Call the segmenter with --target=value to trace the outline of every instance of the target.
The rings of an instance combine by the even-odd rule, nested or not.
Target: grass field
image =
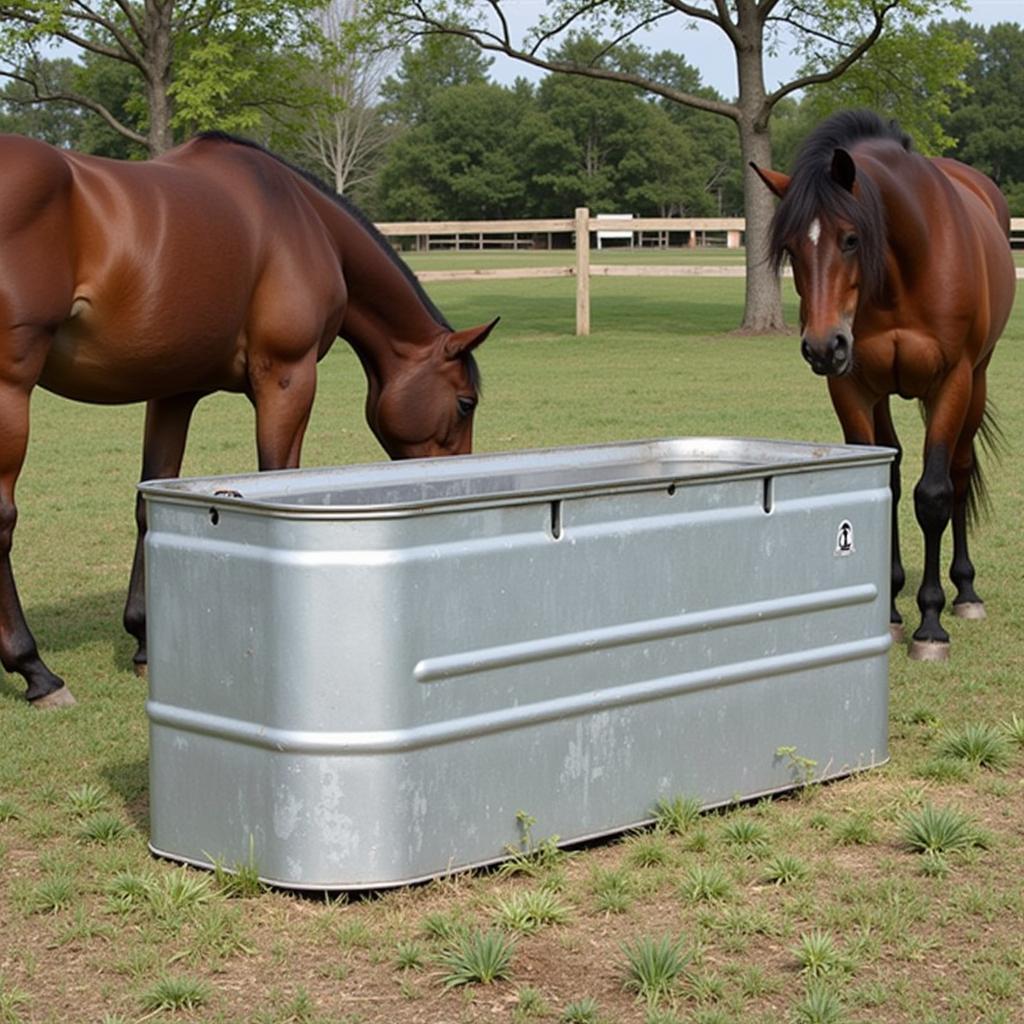
[[[130,672],[131,644],[118,625],[131,556],[133,488],[140,460],[141,408],[95,409],[36,394],[29,457],[20,485],[14,564],[27,614],[50,666],[67,678],[81,704],[71,712],[41,715],[23,704],[20,678],[0,678],[0,1023],[179,1021],[286,1024],[532,1021],[617,1024],[843,1024],[1017,1024],[1024,1019],[1024,488],[1024,308],[1018,309],[993,363],[989,381],[1009,446],[1000,464],[990,468],[994,513],[974,535],[979,590],[989,605],[986,623],[947,619],[954,651],[949,664],[910,663],[900,648],[891,653],[891,763],[866,775],[782,798],[696,817],[685,797],[663,808],[657,828],[566,854],[543,843],[511,871],[466,875],[361,900],[327,900],[263,891],[246,870],[233,878],[174,868],[148,854],[145,688]],[[836,440],[839,436],[823,387],[801,361],[795,336],[750,338],[730,334],[740,316],[742,281],[599,279],[593,285],[593,336],[574,339],[571,280],[435,285],[430,290],[451,320],[461,327],[502,315],[502,323],[480,353],[486,389],[477,420],[477,451],[693,433]],[[323,364],[320,392],[305,451],[305,464],[339,464],[381,457],[362,419],[363,380],[356,359],[341,345]],[[253,469],[252,415],[243,399],[220,395],[197,412],[185,469],[189,474]],[[900,603],[911,623],[922,548],[908,501],[902,511],[909,586]],[[897,416],[913,474],[922,431],[916,408],[902,402]]]

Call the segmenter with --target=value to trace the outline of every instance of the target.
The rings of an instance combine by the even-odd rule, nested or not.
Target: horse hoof
[[[31,702],[33,707],[42,710],[54,710],[73,706],[77,703],[67,686],[65,685],[58,689],[36,699]]]
[[[987,614],[983,603],[979,601],[977,602],[965,602],[953,605],[953,609],[954,615],[960,618],[968,620],[982,620],[987,618]]]
[[[908,651],[908,655],[911,660],[935,662],[948,661],[950,646],[948,642],[913,640]]]
[[[133,670],[136,677],[145,680],[148,676],[148,664],[144,661],[139,662],[133,662]]]
[[[904,623],[890,623],[889,626],[890,635],[894,644],[901,644],[906,640]]]

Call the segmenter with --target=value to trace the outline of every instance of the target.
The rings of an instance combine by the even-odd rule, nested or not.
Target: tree
[[[529,93],[479,81],[438,90],[431,98],[420,121],[394,143],[381,175],[375,212],[387,219],[504,219],[517,214],[525,202],[526,180],[519,157],[524,139],[523,124],[530,109]],[[501,124],[502,132],[495,132],[494,125]]]
[[[795,92],[836,79],[857,63],[886,32],[909,20],[919,21],[943,6],[943,0],[732,0],[562,0],[548,5],[547,13],[520,40],[512,36],[504,0],[371,0],[374,17],[388,19],[395,32],[415,36],[451,34],[473,41],[478,47],[554,72],[590,77],[630,85],[686,107],[727,118],[737,127],[743,165],[747,242],[746,303],[742,327],[753,332],[783,328],[779,285],[763,257],[773,206],[772,197],[748,166],[750,162],[768,166],[772,159],[770,125],[773,108]],[[711,97],[686,84],[663,80],[656,68],[623,69],[604,59],[643,30],[657,26],[669,18],[712,25],[725,34],[735,53],[739,91],[734,101]],[[548,49],[569,32],[587,30],[609,40],[601,57],[586,63],[558,60]],[[807,59],[803,71],[771,90],[765,81],[764,56],[782,42],[782,29],[791,37],[790,48]]]
[[[974,57],[968,64],[964,76],[967,92],[954,98],[944,126],[954,141],[946,150],[948,154],[974,166],[993,177],[1007,195],[1015,216],[1024,215],[1024,106],[1021,101],[1024,90],[1024,26],[1005,22],[985,29],[959,20],[948,27],[957,37],[973,45]]]
[[[254,129],[272,105],[309,105],[317,98],[303,84],[316,47],[323,44],[312,15],[325,0],[104,0],[0,0],[0,51],[7,65],[1,73],[30,87],[38,101],[70,104],[95,113],[114,131],[155,155],[174,145],[175,133],[215,126],[234,132]],[[98,61],[115,62],[130,70],[143,101],[118,112],[95,94],[67,83],[56,86],[39,75],[41,48],[54,43],[68,45]]]
[[[308,162],[327,171],[338,194],[344,194],[367,187],[378,170],[383,151],[394,135],[394,129],[384,121],[377,107],[381,86],[397,60],[396,52],[371,40],[350,38],[350,27],[357,23],[362,5],[361,0],[331,0],[319,15],[322,34],[332,43],[339,58],[338,64],[317,71],[323,93],[331,101],[313,108],[307,120],[312,122],[301,132],[300,148]]]

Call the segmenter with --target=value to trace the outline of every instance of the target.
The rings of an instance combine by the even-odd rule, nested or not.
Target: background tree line
[[[648,216],[743,216],[741,161],[735,134],[721,118],[610,82],[550,73],[536,83],[497,84],[489,77],[492,60],[471,43],[456,37],[432,36],[398,54],[348,54],[332,95],[318,96],[309,85],[275,111],[272,102],[254,106],[243,123],[212,105],[208,114],[175,120],[175,142],[202,128],[225,126],[259,139],[352,196],[376,219],[484,219],[567,216],[576,206]],[[906,80],[885,69],[883,53],[866,56],[857,71],[781,104],[775,114],[774,165],[788,168],[803,135],[836,106],[864,104],[899,115],[921,150],[958,157],[995,177],[1009,197],[1016,216],[1024,215],[1024,30],[1012,22],[984,28],[957,20],[919,31],[924,66],[937,68],[944,50],[967,47],[962,73],[952,80],[924,82],[908,92]],[[35,61],[34,85],[23,76],[9,80],[0,94],[0,128],[100,155],[134,159],[146,156],[144,107],[129,68],[89,51],[77,60],[66,57]],[[716,96],[682,55],[629,46],[618,57],[628,67],[646,66],[683,89]],[[136,138],[118,131],[96,110],[73,100],[38,102],[39,87],[51,94],[86,96],[132,128]],[[603,48],[594,36],[580,35],[555,52],[556,59],[588,61]]]

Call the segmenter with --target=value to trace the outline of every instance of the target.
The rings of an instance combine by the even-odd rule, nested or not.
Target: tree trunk
[[[769,229],[774,207],[772,196],[749,166],[752,161],[763,166],[771,166],[770,108],[765,87],[763,57],[765,38],[764,18],[769,7],[759,7],[755,0],[736,0],[737,18],[733,36],[738,76],[737,118],[744,175],[744,198],[746,225],[746,285],[745,308],[741,331],[753,333],[782,332],[785,327],[782,313],[780,284],[767,263]]]
[[[780,283],[768,263],[768,245],[770,224],[774,211],[774,198],[750,166],[751,161],[763,167],[771,167],[771,145],[768,130],[759,130],[740,122],[741,150],[744,168],[744,191],[746,226],[746,280],[745,309],[741,330],[752,333],[783,332],[786,328],[782,311]]]
[[[173,112],[169,90],[172,78],[174,0],[147,0],[144,7],[145,17],[145,67],[146,95],[149,118],[147,141],[150,158],[155,157],[173,147],[174,141],[171,123]]]

